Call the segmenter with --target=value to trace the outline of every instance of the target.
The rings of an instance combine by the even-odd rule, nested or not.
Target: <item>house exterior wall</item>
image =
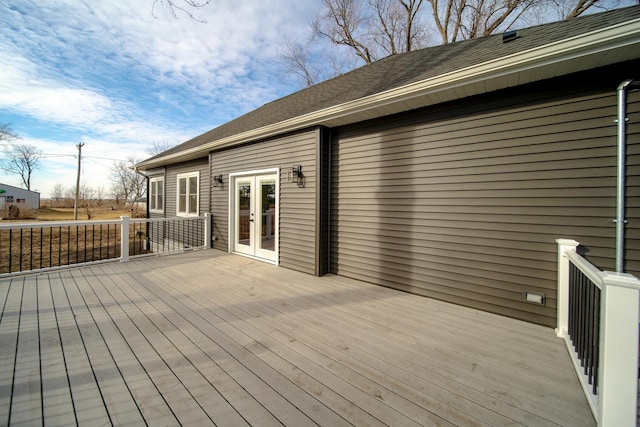
[[[615,250],[616,160],[616,86],[629,75],[617,67],[592,73],[518,88],[381,120],[333,130],[331,222],[332,232],[331,269],[334,273],[553,327],[556,314],[557,237],[580,240],[590,261],[601,269],[614,269]],[[629,93],[629,116],[636,117],[628,124],[627,272],[640,274],[640,94]],[[544,306],[525,302],[524,292],[544,293]]]
[[[27,207],[33,209],[40,209],[40,193],[4,184],[0,184],[0,209],[5,209],[12,205],[19,207]]]
[[[177,183],[178,175],[197,172],[199,177],[199,193],[198,202],[199,210],[198,215],[202,216],[210,211],[210,177],[207,157],[200,159],[175,165],[170,165],[163,169],[154,171],[148,174],[149,180],[160,177],[164,177],[164,207],[163,212],[149,211],[149,218],[177,218]],[[169,224],[162,222],[153,222],[147,228],[148,237],[151,248],[157,245],[174,248],[182,246],[186,242],[194,242],[202,239],[202,232],[193,224],[184,223],[180,226],[175,223]],[[148,185],[148,194],[151,189]]]
[[[201,216],[210,211],[210,193],[209,189],[211,188],[208,158],[204,158],[175,165],[167,166],[165,174],[165,217],[173,217],[177,216],[177,178],[179,174],[195,172],[199,172],[199,215]]]
[[[316,217],[318,208],[317,163],[318,158],[317,153],[320,135],[320,129],[313,129],[291,135],[225,150],[210,152],[210,176],[223,174],[223,184],[218,187],[211,187],[211,197],[213,221],[214,248],[228,250],[229,246],[229,174],[234,173],[276,168],[280,169],[279,234],[279,265],[285,267],[311,274],[318,274],[317,246],[318,232],[318,222]],[[295,165],[301,165],[304,177],[304,186],[299,186],[294,182],[287,182],[287,172]]]

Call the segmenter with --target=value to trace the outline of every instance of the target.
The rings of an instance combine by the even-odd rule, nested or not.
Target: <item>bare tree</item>
[[[539,18],[544,17],[548,20],[560,12],[560,19],[574,18],[599,5],[599,0],[370,0],[322,0],[322,11],[311,26],[313,34],[323,37],[335,46],[344,48],[363,63],[367,64],[386,56],[422,48],[429,44],[428,34],[438,34],[442,44],[485,36],[509,29],[519,22],[533,21],[537,23],[545,22]],[[309,60],[309,47],[288,41],[280,53],[287,72],[301,76],[307,85],[317,83],[318,76],[325,76],[324,71],[313,67]]]
[[[96,188],[96,201],[98,206],[100,207],[103,205],[104,199],[105,190],[103,186],[100,186]]]
[[[121,201],[125,207],[128,202],[132,202],[146,194],[146,178],[132,170],[131,166],[138,162],[136,159],[131,158],[126,161],[115,161],[111,169],[111,173],[109,178],[111,183],[111,194],[118,205]]]
[[[373,50],[374,44],[371,32],[369,30],[370,24],[370,20],[363,2],[356,0],[323,0],[323,11],[313,23],[313,29],[315,33],[325,36],[334,44],[349,47],[353,53],[363,60],[367,64],[379,59]]]
[[[416,48],[424,46],[425,34],[417,25],[418,16],[423,0],[370,0],[366,3],[359,0],[323,0],[323,11],[313,23],[313,29],[315,33],[327,37],[333,44],[345,46],[366,63],[370,63],[384,56],[410,51]]]
[[[54,202],[55,207],[58,207],[60,202],[64,197],[65,190],[63,184],[59,183],[56,183],[52,189],[51,192],[50,197],[54,200],[55,204]]]
[[[459,40],[470,39],[490,35],[500,29],[504,30],[509,28],[528,11],[536,7],[544,7],[549,4],[549,0],[449,0],[442,2],[435,0],[427,0],[431,6],[435,26],[438,30],[443,44]]]
[[[592,6],[596,6],[599,0],[578,0],[575,5],[569,12],[565,14],[565,19],[570,19],[578,16],[582,14],[592,7]]]
[[[287,73],[296,75],[302,79],[308,87],[317,83],[320,75],[320,71],[312,65],[309,58],[310,54],[309,46],[313,39],[304,44],[294,41],[285,39],[282,46],[279,50],[280,61],[286,70]]]
[[[190,11],[191,8],[198,9],[205,7],[210,3],[210,0],[153,0],[152,9],[152,15],[156,18],[155,9],[158,4],[163,7],[166,7],[174,18],[179,19],[179,14],[183,14],[194,20],[202,23],[206,23],[206,20],[196,18]]]
[[[9,124],[1,124],[0,127],[0,143],[4,144],[8,141],[12,141],[16,139],[19,139],[19,137],[11,128]]]
[[[165,151],[175,146],[177,144],[172,143],[167,140],[157,141],[153,141],[146,151],[150,156],[154,156],[160,154]]]
[[[370,7],[372,7],[375,13],[375,19],[372,20],[373,37],[375,42],[384,52],[385,56],[403,52],[408,52],[426,46],[426,32],[418,25],[418,16],[423,0],[370,0]]]
[[[12,131],[9,125],[4,124],[0,126],[0,142],[4,147],[5,155],[5,159],[0,161],[0,168],[10,173],[19,175],[23,184],[27,190],[31,190],[31,181],[33,172],[39,168],[42,156],[42,152],[32,145],[28,144],[21,144],[16,141],[20,138],[16,133]]]
[[[80,188],[80,195],[79,193],[80,198],[85,204],[89,201],[93,200],[95,197],[96,192],[95,191],[92,187],[84,183],[83,183]]]

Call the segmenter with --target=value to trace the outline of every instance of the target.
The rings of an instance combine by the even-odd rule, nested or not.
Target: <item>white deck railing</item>
[[[41,271],[73,265],[86,264],[110,260],[128,261],[132,257],[181,252],[185,250],[211,247],[211,215],[207,213],[200,217],[144,219],[133,219],[125,215],[116,220],[12,223],[0,225],[0,276],[36,271]]]
[[[613,427],[636,426],[637,421],[639,325],[640,321],[640,280],[631,274],[600,271],[576,252],[579,243],[573,240],[558,239],[558,268],[557,335],[564,339],[592,410],[600,427]],[[591,331],[588,325],[583,327],[590,339],[595,336],[599,347],[596,356],[597,381],[595,387],[589,382],[592,380],[584,368],[585,359],[576,353],[573,339],[570,335],[570,322],[588,322],[594,320],[573,314],[570,301],[575,301],[575,296],[571,295],[570,273],[571,265],[578,269],[589,281],[599,289],[599,297],[594,306],[599,307],[596,320],[597,329]],[[586,299],[591,301],[593,296]]]

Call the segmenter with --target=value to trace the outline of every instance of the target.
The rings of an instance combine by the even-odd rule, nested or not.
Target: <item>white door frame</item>
[[[229,205],[228,209],[229,221],[228,237],[229,245],[229,253],[235,253],[277,265],[279,257],[279,208],[280,172],[279,168],[273,168],[230,173],[229,176]],[[244,178],[252,179],[255,184],[260,176],[266,176],[268,175],[275,175],[276,179],[275,198],[276,209],[275,228],[272,232],[274,241],[274,251],[263,250],[256,246],[253,227],[250,232],[253,242],[251,246],[239,245],[237,242],[237,214],[238,204],[236,188],[238,182]],[[259,192],[255,191],[252,197],[257,196]],[[253,218],[257,221],[261,221],[261,218]]]

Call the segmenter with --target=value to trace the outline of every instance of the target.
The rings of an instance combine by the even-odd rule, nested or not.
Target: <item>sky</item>
[[[308,38],[310,23],[320,11],[321,0],[212,0],[204,9],[190,10],[202,23],[194,20],[179,11],[177,20],[160,1],[144,0],[0,0],[0,125],[7,124],[21,137],[19,143],[33,145],[43,153],[39,168],[32,177],[32,189],[47,199],[56,183],[67,189],[75,188],[78,146],[82,142],[81,184],[95,189],[102,188],[104,197],[108,195],[110,170],[116,162],[133,158],[140,161],[150,157],[149,147],[154,143],[174,145],[188,140],[269,102],[299,90],[301,81],[287,76],[279,58],[279,50],[284,38],[303,42]],[[20,177],[0,171],[0,183],[21,187]],[[603,0],[618,7],[633,4],[636,0]]]
[[[115,161],[125,161],[131,157],[141,160],[150,157],[149,147],[153,142],[175,144],[185,141],[271,101],[298,90],[301,82],[287,76],[278,61],[278,48],[284,36],[302,39],[307,37],[309,25],[318,11],[318,2],[313,0],[213,0],[203,9],[189,9],[195,17],[207,23],[200,23],[177,11],[178,19],[171,16],[169,9],[158,2],[152,12],[153,0],[64,1],[0,0],[0,124],[8,124],[21,138],[20,143],[35,145],[45,155],[32,179],[32,189],[47,198],[56,183],[74,189],[77,170],[77,144],[82,143],[81,182],[93,188],[102,187],[108,193],[108,174]],[[21,187],[20,177],[0,171],[0,182]]]

